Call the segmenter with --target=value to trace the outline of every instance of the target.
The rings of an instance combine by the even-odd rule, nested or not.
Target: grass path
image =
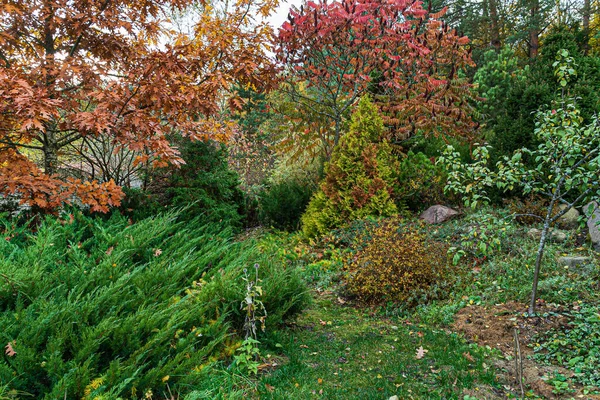
[[[368,311],[340,304],[336,298],[329,294],[316,294],[314,304],[301,315],[293,326],[271,334],[263,343],[281,354],[268,355],[280,364],[270,372],[261,374],[257,388],[257,399],[388,399],[395,395],[402,399],[463,399],[467,393],[476,396],[479,390],[488,390],[494,384],[495,376],[489,351],[467,343],[455,334],[429,327],[412,324],[403,319],[369,315]],[[422,357],[417,356],[417,351],[421,346],[424,351]]]

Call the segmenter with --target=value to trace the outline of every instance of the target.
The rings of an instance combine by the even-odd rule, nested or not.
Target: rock
[[[388,399],[391,400],[399,400],[398,396],[394,395],[395,396],[392,396]]]
[[[554,242],[561,243],[566,241],[567,237],[567,236],[564,232],[557,230],[552,230],[551,232],[550,230],[549,240]],[[538,229],[534,228],[532,228],[527,232],[527,236],[531,237],[533,239],[538,241],[540,240],[542,231]]]
[[[578,227],[580,214],[579,211],[572,207],[563,215],[559,218],[557,222],[562,229],[575,229]],[[565,204],[562,204],[557,207],[561,212],[567,207]]]
[[[563,266],[567,266],[571,268],[576,267],[580,265],[590,264],[592,262],[592,258],[591,257],[581,256],[563,256],[558,259],[558,261],[559,265]]]
[[[600,210],[596,202],[592,202],[587,204],[584,208],[585,213],[588,218],[587,223],[588,230],[593,246],[596,251],[600,251],[600,228],[598,225],[600,222]]]
[[[447,221],[459,214],[459,212],[448,207],[440,205],[434,205],[429,208],[423,212],[420,216],[420,218],[431,224],[442,223]]]

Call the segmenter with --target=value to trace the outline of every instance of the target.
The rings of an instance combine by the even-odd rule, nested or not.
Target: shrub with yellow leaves
[[[429,242],[422,233],[413,227],[407,226],[401,226],[401,219],[393,217],[369,228],[365,235],[368,240],[365,246],[352,255],[346,264],[347,273],[346,280],[346,286],[349,293],[368,303],[377,303],[389,301],[405,302],[409,307],[424,296],[428,298],[428,290],[439,281],[444,281],[446,273],[449,267],[447,260],[447,245],[435,242]]]

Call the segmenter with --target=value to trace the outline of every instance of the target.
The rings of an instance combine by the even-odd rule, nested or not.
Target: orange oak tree
[[[95,211],[107,211],[110,206],[118,205],[123,195],[118,184],[107,178],[96,180],[89,176],[70,177],[62,163],[65,154],[86,156],[85,139],[103,139],[116,152],[125,149],[136,153],[135,162],[160,166],[183,161],[168,139],[173,132],[196,139],[208,137],[224,141],[233,125],[219,116],[224,103],[237,108],[242,104],[231,89],[232,83],[260,88],[270,84],[274,70],[267,56],[271,30],[266,24],[253,21],[251,15],[259,13],[266,17],[276,0],[240,0],[224,3],[174,0],[0,0],[0,195],[19,197],[23,203],[48,211],[77,199]],[[202,9],[192,31],[184,33],[175,31],[170,16],[191,6]]]

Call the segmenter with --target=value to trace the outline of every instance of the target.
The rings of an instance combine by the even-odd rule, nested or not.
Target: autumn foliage
[[[309,1],[298,10],[291,9],[288,21],[279,29],[277,57],[287,66],[288,79],[293,82],[306,82],[319,91],[319,96],[310,99],[297,93],[293,95],[306,105],[314,104],[315,113],[329,118],[336,125],[335,144],[341,135],[340,124],[357,99],[367,92],[371,92],[384,114],[386,124],[392,127],[395,138],[404,139],[416,134],[452,136],[469,136],[474,133],[468,100],[471,95],[471,86],[460,72],[473,64],[467,47],[468,39],[459,35],[440,20],[445,11],[430,13],[422,7],[422,2],[411,0],[344,0],[331,2],[321,1],[317,3]]]
[[[443,284],[447,274],[446,259],[447,246],[433,242],[427,242],[425,236],[413,228],[403,226],[398,218],[391,218],[371,227],[364,236],[368,238],[365,245],[348,260],[346,267],[347,273],[346,282],[348,292],[365,302],[372,303],[377,303],[389,301],[399,301],[409,305],[420,297],[434,294],[431,287],[437,284]]]
[[[0,195],[17,195],[23,202],[44,209],[51,209],[76,198],[96,211],[106,211],[109,206],[118,204],[122,194],[118,186],[103,174],[104,181],[99,181],[92,171],[74,171],[72,160],[90,156],[87,141],[102,138],[116,151],[126,149],[135,153],[134,162],[157,166],[181,162],[177,149],[170,145],[168,138],[174,132],[194,139],[208,137],[223,141],[231,130],[232,124],[218,118],[221,103],[238,108],[242,102],[229,90],[233,83],[256,87],[268,85],[273,71],[264,54],[271,30],[261,23],[249,27],[248,9],[267,15],[272,4],[268,1],[256,4],[251,0],[241,0],[228,4],[226,9],[216,9],[205,3],[195,6],[204,8],[191,34],[168,29],[172,10],[181,10],[195,3],[191,0],[84,0],[74,1],[52,0],[16,0],[0,4]]]

